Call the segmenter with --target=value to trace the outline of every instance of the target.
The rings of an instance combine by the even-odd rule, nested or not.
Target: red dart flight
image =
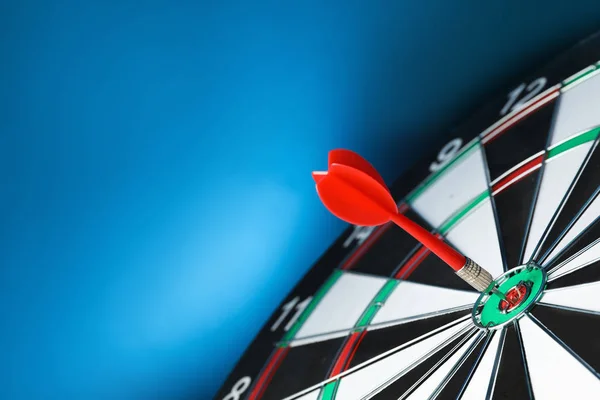
[[[405,216],[398,213],[397,205],[383,179],[374,167],[357,153],[343,149],[337,149],[329,152],[328,163],[328,172],[313,172],[313,177],[316,183],[317,192],[325,207],[329,209],[332,214],[349,223],[362,226],[373,226],[383,224],[391,220],[430,250],[445,262],[463,279],[476,289],[480,291],[490,290],[492,279],[491,275],[487,271],[470,259],[460,253],[419,225]]]

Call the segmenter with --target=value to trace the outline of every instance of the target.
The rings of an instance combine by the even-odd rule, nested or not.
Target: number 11
[[[301,299],[298,296],[293,299],[282,306],[282,313],[280,316],[271,327],[270,330],[273,331],[277,330],[281,324],[295,307],[296,311],[294,315],[288,322],[284,327],[284,331],[288,331],[298,319],[304,310],[308,305],[312,299],[310,296],[300,303],[297,302]]]

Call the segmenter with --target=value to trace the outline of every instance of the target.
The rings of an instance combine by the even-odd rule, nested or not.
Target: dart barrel
[[[465,264],[460,270],[456,271],[456,274],[474,288],[480,292],[483,292],[490,287],[491,282],[492,284],[493,279],[490,273],[472,260],[467,257]]]

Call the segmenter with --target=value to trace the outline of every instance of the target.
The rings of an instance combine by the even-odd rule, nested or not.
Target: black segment
[[[435,330],[443,326],[454,322],[470,313],[470,309],[459,311],[442,315],[384,328],[372,330],[368,331],[358,347],[349,367],[351,368],[383,353]]]
[[[533,399],[524,364],[524,356],[522,352],[520,340],[515,327],[512,323],[505,330],[506,333],[499,365],[492,399]]]
[[[548,135],[550,131],[555,105],[555,101],[551,101],[532,113],[520,120],[507,131],[503,132],[484,145],[490,176],[492,182],[501,175],[511,168],[537,153],[545,149]]]
[[[553,243],[555,243],[571,222],[585,206],[586,204],[598,190],[600,187],[600,149],[596,141],[595,147],[592,151],[590,157],[580,173],[570,194],[548,233],[540,249],[537,253],[541,255],[545,254]]]
[[[596,261],[596,262],[562,276],[547,284],[548,289],[555,289],[588,283],[591,283],[600,281],[600,261]],[[560,274],[561,270],[557,270],[557,274]]]
[[[560,264],[576,254],[583,249],[600,238],[600,220],[598,218],[588,226],[584,231],[562,250],[558,256],[551,260],[542,260],[541,264],[544,268],[549,269]]]
[[[419,244],[415,239],[403,230],[393,223],[371,246],[368,251],[347,268],[350,270],[379,275],[390,276],[398,266]],[[415,212],[410,209],[403,214],[428,229],[428,224]]]
[[[424,378],[423,381],[435,371],[434,367],[446,356],[451,357],[454,351],[458,350],[460,341],[474,334],[467,333],[458,337],[416,366],[385,389],[375,397],[378,400],[396,400],[403,395],[408,395],[414,391],[419,386],[413,387],[420,379]],[[458,347],[457,350],[453,348]]]
[[[475,291],[475,289],[456,275],[452,268],[451,268],[439,258],[435,254],[429,253],[417,267],[411,272],[409,276],[403,278],[403,279],[414,282],[436,286],[469,291]]]
[[[477,345],[444,387],[436,398],[442,400],[446,399],[450,400],[458,399],[464,388],[468,383],[486,349],[489,344],[489,340],[483,338]]]
[[[262,400],[278,400],[298,392],[310,386],[318,383],[326,379],[330,368],[336,358],[337,353],[345,341],[345,337],[323,341],[290,348],[282,362],[273,376],[263,395]]]
[[[565,344],[594,369],[595,371],[600,372],[600,342],[599,338],[600,326],[600,315],[586,313],[546,306],[539,304],[530,313],[560,339]]]
[[[514,268],[521,264],[521,258],[524,245],[525,236],[530,217],[532,205],[538,181],[540,169],[538,169],[522,179],[503,190],[494,197],[495,206],[500,234],[503,246],[506,263],[508,269]]]

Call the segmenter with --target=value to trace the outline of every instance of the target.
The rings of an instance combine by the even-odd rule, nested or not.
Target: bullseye
[[[531,287],[531,282],[520,282],[520,283],[507,291],[505,295],[506,299],[501,300],[499,306],[500,311],[505,313],[509,313],[520,305],[527,297],[529,293],[529,287]]]
[[[504,297],[493,290],[481,294],[472,310],[472,317],[474,322],[478,327],[486,329],[497,329],[513,321],[518,319],[538,301],[546,285],[546,272],[540,267],[534,263],[530,263],[514,268],[493,280],[493,284],[500,292],[504,293]]]

